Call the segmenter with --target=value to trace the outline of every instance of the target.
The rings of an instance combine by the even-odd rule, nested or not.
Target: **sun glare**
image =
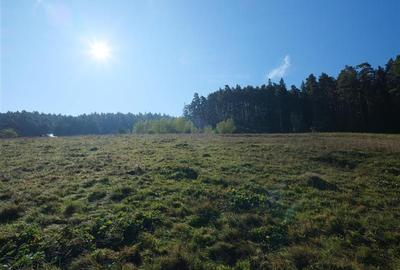
[[[95,59],[98,60],[103,61],[108,60],[111,56],[111,48],[106,41],[92,41],[94,42],[90,43],[89,50],[90,55]]]

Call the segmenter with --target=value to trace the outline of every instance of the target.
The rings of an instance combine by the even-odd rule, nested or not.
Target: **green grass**
[[[400,269],[400,135],[340,134],[313,134],[279,135],[264,135],[206,136],[201,135],[93,136],[57,138],[25,138],[0,140],[0,269],[277,269]]]

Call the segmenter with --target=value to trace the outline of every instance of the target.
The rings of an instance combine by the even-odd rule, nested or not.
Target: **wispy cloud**
[[[277,67],[273,69],[268,73],[267,78],[272,79],[279,79],[283,77],[286,73],[288,69],[291,65],[290,56],[288,55],[286,55],[283,60],[283,61],[280,66]]]

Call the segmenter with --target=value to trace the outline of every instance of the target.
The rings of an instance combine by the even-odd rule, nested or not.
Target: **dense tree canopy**
[[[393,59],[389,60],[385,68],[379,67],[375,70],[369,63],[363,63],[355,67],[347,66],[335,78],[323,73],[318,78],[312,74],[307,77],[299,89],[295,85],[288,89],[283,80],[278,83],[269,82],[259,87],[248,86],[243,88],[238,85],[234,87],[228,86],[210,94],[206,97],[200,96],[196,93],[191,103],[184,107],[184,116],[193,122],[198,129],[207,126],[216,127],[217,123],[230,118],[235,122],[237,132],[304,132],[313,130],[320,131],[375,132],[400,132],[400,55]]]
[[[158,114],[141,114],[103,113],[99,114],[97,113],[78,115],[80,116],[70,116],[50,114],[46,114],[35,112],[29,112],[23,111],[21,112],[14,112],[0,113],[0,130],[10,128],[16,131],[21,136],[39,136],[50,133],[60,136],[91,134],[102,134],[127,133],[131,131],[134,124],[140,121],[149,120],[154,120],[166,118],[170,118],[169,116]]]

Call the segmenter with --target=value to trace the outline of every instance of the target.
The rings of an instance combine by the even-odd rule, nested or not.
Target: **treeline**
[[[336,78],[323,73],[318,78],[312,74],[308,76],[298,89],[294,84],[288,89],[282,78],[279,83],[270,83],[258,87],[248,86],[243,88],[239,86],[233,87],[228,86],[210,94],[206,97],[200,96],[196,93],[191,103],[184,107],[184,115],[186,119],[191,120],[198,129],[202,129],[208,126],[215,128],[219,122],[228,119],[233,119],[237,132],[298,132],[321,131],[360,132],[400,132],[400,54],[395,60],[390,59],[385,67],[379,67],[375,69],[368,63],[363,63],[354,67],[346,66]]]
[[[9,134],[13,130],[20,136],[41,136],[49,133],[53,133],[58,136],[80,135],[91,134],[103,134],[130,133],[135,123],[147,120],[169,119],[172,118],[166,115],[148,113],[144,114],[100,113],[85,114],[77,116],[70,116],[21,111],[22,112],[14,112],[0,113],[0,130]]]

